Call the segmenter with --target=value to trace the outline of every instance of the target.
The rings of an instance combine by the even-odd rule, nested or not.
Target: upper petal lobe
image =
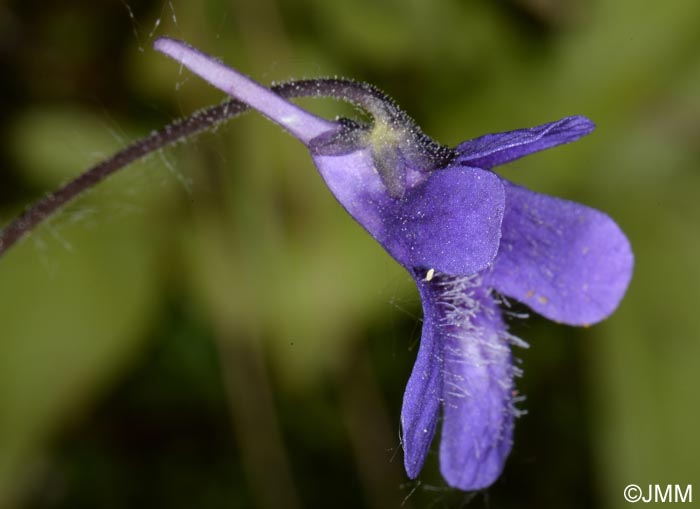
[[[572,116],[553,122],[529,128],[494,134],[490,134],[464,142],[456,147],[458,154],[457,162],[464,165],[489,169],[535,152],[543,150],[574,141],[592,132],[595,127],[592,121],[582,116]]]

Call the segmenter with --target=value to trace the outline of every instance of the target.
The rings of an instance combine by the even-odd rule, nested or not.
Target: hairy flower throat
[[[339,119],[341,127],[331,135],[325,134],[310,142],[310,147],[314,153],[321,155],[337,155],[365,148],[371,149],[374,167],[391,196],[395,198],[403,197],[411,181],[420,179],[420,174],[425,174],[448,165],[455,155],[454,151],[447,147],[439,144],[424,134],[412,118],[404,111],[386,94],[373,85],[346,79],[326,79],[322,80],[310,80],[307,85],[311,89],[315,89],[313,95],[345,101],[371,115],[371,123],[367,125],[347,119]]]

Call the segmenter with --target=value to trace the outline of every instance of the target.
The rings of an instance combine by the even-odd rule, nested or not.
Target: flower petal
[[[488,169],[501,165],[532,153],[574,141],[594,130],[595,126],[592,121],[582,116],[570,116],[557,121],[530,128],[495,134],[490,134],[461,143],[456,148],[458,153],[457,162],[463,165]]]
[[[399,210],[389,230],[396,233],[392,243],[405,249],[397,258],[405,266],[431,268],[439,272],[460,275],[472,274],[484,268],[494,260],[500,239],[505,196],[500,178],[491,172],[475,168],[452,167],[436,171],[423,183],[409,190],[401,201]]]
[[[442,322],[441,336],[444,343],[443,356],[443,419],[440,452],[440,463],[442,475],[451,486],[464,490],[475,490],[488,487],[499,477],[511,448],[515,413],[513,402],[514,387],[513,380],[514,371],[509,345],[509,338],[497,304],[477,277],[457,278],[443,282],[442,293],[439,298],[444,315]]]
[[[404,394],[401,416],[402,436],[402,443],[404,451],[404,464],[408,476],[413,479],[418,475],[423,465],[436,430],[442,394],[442,344],[438,341],[442,339],[438,334],[437,313],[435,309],[435,300],[431,298],[427,283],[417,280],[417,284],[422,297],[424,316],[421,341],[416,360]]]
[[[506,211],[503,222],[501,245],[488,282],[500,292],[519,300],[547,318],[573,325],[588,325],[602,320],[615,310],[626,290],[632,274],[633,257],[628,240],[614,221],[601,212],[579,204],[533,192],[504,180],[506,191]]]

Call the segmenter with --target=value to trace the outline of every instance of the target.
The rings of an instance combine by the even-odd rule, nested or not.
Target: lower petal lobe
[[[552,320],[573,325],[588,325],[602,320],[615,310],[626,290],[632,274],[633,257],[628,240],[614,221],[601,212],[579,204],[533,192],[504,180],[506,191],[506,210],[503,221],[501,244],[491,272],[488,276],[488,283],[500,292],[524,303],[540,314]]]
[[[481,285],[481,275],[463,278],[447,277],[436,283],[442,287],[437,295],[441,318],[440,333],[443,343],[443,419],[440,449],[440,464],[442,475],[451,486],[468,491],[489,487],[498,477],[511,450],[515,411],[513,404],[514,386],[513,378],[516,371],[512,363],[507,329],[497,304],[487,288]]]
[[[422,298],[424,315],[421,341],[416,361],[405,391],[401,415],[402,437],[404,452],[404,462],[407,474],[411,478],[417,477],[424,463],[436,430],[442,394],[442,338],[437,335],[438,330],[436,305],[427,283],[423,282],[417,276],[416,281]]]

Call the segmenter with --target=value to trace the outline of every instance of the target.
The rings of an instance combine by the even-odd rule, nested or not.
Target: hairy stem
[[[172,123],[146,137],[135,142],[110,157],[87,170],[58,189],[48,194],[33,204],[0,231],[0,256],[22,238],[64,206],[111,175],[149,154],[190,136],[197,134],[223,121],[239,115],[249,109],[248,105],[233,99],[193,114],[186,118]],[[345,101],[365,110],[373,116],[377,121],[409,119],[388,96],[372,85],[350,80],[333,78],[335,79],[315,79],[291,81],[269,87],[276,93],[285,98],[308,97],[328,97]]]
[[[0,233],[0,256],[19,240],[55,213],[62,207],[93,187],[112,174],[147,155],[179,140],[202,131],[223,120],[239,114],[248,108],[234,99],[197,113],[185,119],[172,123],[142,139],[135,142],[84,172],[58,189],[41,198],[5,227]]]

